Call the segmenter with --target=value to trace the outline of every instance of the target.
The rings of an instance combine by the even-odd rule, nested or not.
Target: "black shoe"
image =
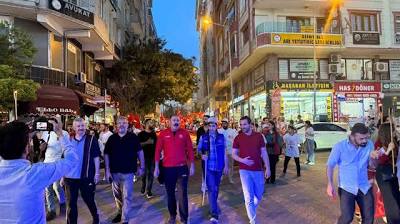
[[[152,192],[148,192],[146,195],[147,199],[151,199],[153,196]]]
[[[60,216],[62,216],[66,214],[66,207],[65,203],[63,204],[58,205],[60,206]]]
[[[122,216],[119,212],[112,220],[111,222],[114,223],[119,223],[121,220]]]
[[[46,221],[50,221],[55,219],[56,217],[56,212],[55,211],[51,211],[47,213],[46,216]]]
[[[93,218],[93,222],[91,223],[95,224],[99,224],[100,223],[99,216],[97,216]]]

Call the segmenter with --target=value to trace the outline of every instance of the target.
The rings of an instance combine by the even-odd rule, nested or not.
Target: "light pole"
[[[229,25],[225,22],[227,22],[227,18],[225,19],[224,24],[221,24],[213,22],[209,17],[205,17],[201,19],[203,20],[202,21],[205,26],[211,25],[215,25],[223,28],[227,30],[228,40],[228,53],[229,69],[229,73],[233,72],[232,71],[231,43],[230,44],[231,38],[230,28]],[[233,106],[234,94],[233,85],[233,81],[232,74],[230,74],[229,77],[230,81],[231,99],[231,103],[230,108],[232,112],[232,123],[234,123],[234,118],[233,114],[234,110]],[[208,75],[207,77],[207,82],[208,80]]]
[[[316,90],[316,86],[317,68],[316,70],[317,65],[317,61],[316,42],[317,22],[316,18],[315,13],[314,11],[314,27],[313,32],[314,30],[313,37],[313,119],[314,123],[317,119],[317,114],[316,112],[317,108],[316,103],[316,94],[317,94]]]
[[[18,92],[18,90],[15,90],[13,93],[14,101],[14,105],[15,119],[16,120],[18,119],[17,106]]]

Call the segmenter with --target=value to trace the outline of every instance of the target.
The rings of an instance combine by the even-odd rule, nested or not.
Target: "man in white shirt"
[[[64,191],[60,184],[60,181],[56,181],[47,187],[45,191],[47,208],[46,220],[48,221],[53,220],[56,216],[56,198],[58,198],[60,209],[60,214],[65,213],[65,196]],[[43,141],[42,147],[46,148],[45,154],[44,163],[50,163],[58,161],[62,158],[63,148],[60,139],[54,131],[41,131],[40,134]],[[47,121],[55,126],[61,124],[61,120],[59,119],[51,118]],[[68,139],[69,136],[67,131],[62,131],[63,138]]]
[[[26,158],[29,152],[28,142],[30,138],[28,126],[21,122],[15,121],[0,127],[0,155],[2,159],[0,163],[0,223],[46,223],[45,217],[44,200],[44,191],[46,187],[58,180],[74,167],[78,165],[78,157],[75,152],[68,139],[64,137],[60,126],[55,127],[55,131],[64,149],[64,158],[55,162],[31,164]]]
[[[234,183],[233,178],[233,164],[234,162],[231,155],[232,155],[232,149],[233,141],[238,134],[236,130],[231,128],[229,128],[229,122],[227,118],[224,118],[222,121],[222,128],[218,129],[218,133],[223,134],[225,138],[226,146],[225,151],[228,156],[229,160],[229,171],[228,173],[229,181],[232,185]]]
[[[101,124],[100,127],[100,131],[101,131],[99,135],[99,146],[102,154],[103,156],[105,145],[107,142],[110,136],[114,134],[109,130],[109,126],[106,124]]]

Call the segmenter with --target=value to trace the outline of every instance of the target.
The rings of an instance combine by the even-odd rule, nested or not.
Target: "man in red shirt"
[[[159,136],[156,146],[155,161],[155,167],[154,176],[158,177],[160,172],[159,165],[161,154],[163,151],[163,172],[168,200],[168,209],[170,214],[170,218],[167,224],[176,224],[176,219],[177,211],[175,192],[175,188],[177,184],[178,193],[179,211],[181,222],[185,224],[188,222],[188,195],[187,191],[188,185],[188,175],[192,176],[194,173],[194,158],[193,147],[189,132],[180,128],[180,118],[176,115],[172,115],[170,121],[171,128],[162,131]],[[188,164],[190,161],[190,169],[189,171]]]
[[[245,116],[240,119],[240,126],[242,131],[239,135],[235,137],[232,149],[232,158],[239,162],[239,170],[247,213],[249,219],[251,224],[256,224],[256,209],[262,198],[264,191],[265,178],[266,179],[270,178],[270,171],[269,160],[265,143],[263,137],[260,133],[252,131],[251,126],[251,119],[247,116]],[[264,162],[265,172],[264,174],[263,163]]]

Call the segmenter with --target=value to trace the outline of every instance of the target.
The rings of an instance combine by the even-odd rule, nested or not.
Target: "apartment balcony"
[[[43,85],[55,85],[60,86],[64,85],[65,81],[65,75],[63,71],[55,69],[48,68],[46,67],[36,66],[32,65],[34,66],[27,67],[27,78],[32,80]]]
[[[278,9],[299,8],[321,8],[328,7],[332,4],[332,0],[282,0],[278,1],[274,0],[255,0],[254,3],[254,7],[258,9]]]

